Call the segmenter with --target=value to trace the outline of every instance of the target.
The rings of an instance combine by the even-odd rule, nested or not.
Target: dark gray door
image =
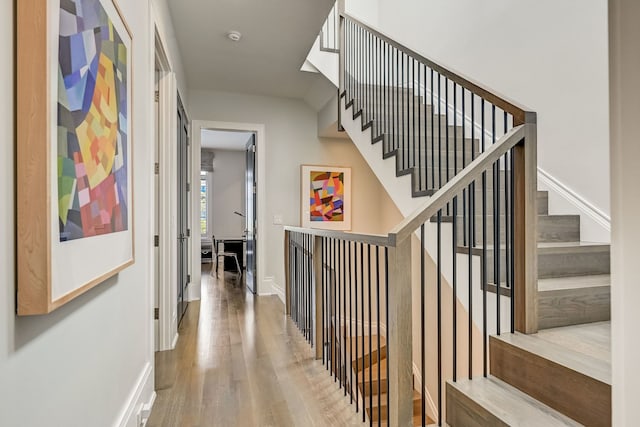
[[[179,99],[178,118],[177,171],[178,184],[177,229],[178,259],[177,304],[178,322],[181,321],[187,307],[187,297],[186,293],[189,280],[188,269],[188,244],[189,240],[188,201],[189,182],[188,141],[188,121],[181,102]]]
[[[251,138],[247,145],[246,150],[246,224],[246,282],[247,286],[252,293],[256,292],[255,280],[256,274],[256,245],[257,197],[256,192],[257,190],[255,170],[256,166],[256,156],[255,133]]]

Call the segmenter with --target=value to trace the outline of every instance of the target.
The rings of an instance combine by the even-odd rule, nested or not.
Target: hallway
[[[258,426],[348,426],[363,425],[361,415],[356,413],[320,362],[313,359],[310,347],[292,321],[284,315],[284,305],[277,296],[256,297],[246,292],[244,286],[234,285],[234,274],[227,274],[227,280],[215,279],[203,270],[202,301],[190,303],[179,332],[181,336],[174,351],[156,353],[156,389],[158,395],[148,425],[153,427]]]

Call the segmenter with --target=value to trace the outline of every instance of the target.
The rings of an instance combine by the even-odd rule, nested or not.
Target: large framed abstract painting
[[[301,211],[302,221],[302,227],[309,228],[316,228],[332,230],[351,230],[351,169],[343,167],[302,165],[301,170],[301,194],[302,206]]]
[[[20,315],[46,314],[52,311],[113,276],[134,262],[132,172],[132,35],[115,0],[21,0],[17,2],[17,185],[18,259],[17,310]]]

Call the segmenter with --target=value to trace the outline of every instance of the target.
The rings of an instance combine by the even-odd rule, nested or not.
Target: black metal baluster
[[[331,367],[329,373],[333,373],[335,378],[335,341],[335,319],[335,300],[336,296],[335,285],[335,260],[334,251],[335,243],[333,239],[328,239],[327,243],[329,252],[329,272],[328,270],[329,278],[329,352],[329,357],[331,360]]]
[[[450,156],[449,141],[449,109],[448,96],[449,92],[448,89],[449,85],[449,81],[447,77],[445,77],[445,135],[446,165],[445,163],[446,171],[446,179],[445,183],[449,182],[450,178],[449,171],[450,162],[449,160]],[[450,213],[450,203],[447,203],[446,208],[446,214],[449,215]]]
[[[342,345],[342,371],[344,386],[344,397],[347,393],[347,346],[346,342],[347,338],[347,328],[346,324],[347,318],[346,303],[347,305],[346,290],[346,267],[347,269],[346,260],[346,241],[342,239],[342,250],[341,254],[342,262],[342,274],[343,310]]]
[[[422,426],[426,426],[426,374],[425,370],[426,354],[425,356],[426,348],[425,324],[426,320],[425,297],[425,286],[426,288],[425,271],[426,268],[425,263],[425,224],[422,224],[420,228],[420,286],[421,290],[420,309],[420,320],[421,363],[421,414]]]
[[[375,245],[375,255],[376,291],[376,310],[377,332],[377,368],[378,406],[378,411],[380,411],[381,405],[381,394],[382,390],[381,371],[381,353],[380,349],[381,337],[381,328],[380,305],[380,276],[379,247]],[[378,426],[381,427],[381,418],[378,412]]]
[[[438,103],[438,161],[438,189],[442,187],[442,132],[441,125],[442,117],[441,91],[441,77],[438,72],[438,80],[437,89],[438,93],[437,97]]]
[[[366,403],[366,391],[365,364],[365,331],[364,326],[365,322],[364,317],[365,307],[364,284],[365,281],[364,276],[364,245],[361,241],[360,246],[360,258],[361,296],[362,294],[361,303],[361,331],[362,353],[361,366],[358,372],[362,372],[362,394],[363,400],[362,405],[363,409],[362,414],[362,422],[366,421],[365,415],[366,411],[365,409]]]
[[[433,69],[430,69],[430,74],[431,104],[431,151],[431,188],[434,189],[436,188],[435,183],[435,130],[434,123],[435,115],[434,92],[434,85],[433,81],[434,77],[434,73]]]
[[[452,341],[453,347],[453,382],[457,382],[457,240],[457,196],[453,198],[452,209],[453,220],[452,237],[453,242],[452,247],[453,277],[452,292],[453,297],[452,301],[453,333]]]
[[[515,194],[514,185],[515,174],[514,169],[515,164],[514,155],[514,148],[512,148],[510,158],[510,198],[509,213],[511,234],[510,232],[511,240],[511,249],[510,253],[511,261],[511,333],[515,333],[515,297],[516,299],[515,282],[514,253],[515,243],[514,232],[515,234],[514,221]]]
[[[469,203],[468,204],[468,234],[469,238],[467,242],[468,246],[468,289],[469,301],[468,305],[469,309],[468,318],[468,378],[472,380],[473,374],[473,284],[473,263],[472,252],[474,237],[475,230],[472,226],[475,222],[473,207],[475,202],[474,197],[474,182],[468,186]]]
[[[371,295],[372,291],[371,286],[371,245],[367,243],[367,253],[368,283],[368,292],[369,334],[369,361],[368,365],[369,375],[369,385],[368,389],[369,395],[369,407],[372,412],[373,406],[373,380],[372,373],[373,369],[372,342],[372,323],[373,319],[372,308],[372,300]],[[373,425],[372,416],[370,416],[370,427]]]
[[[457,85],[454,81],[453,86],[453,123],[454,121],[453,128],[454,136],[453,145],[454,149],[453,154],[453,161],[454,165],[453,176],[457,175],[458,171],[458,164],[457,159],[458,155],[457,148]]]
[[[439,210],[437,214],[437,299],[437,352],[438,378],[437,383],[438,391],[437,396],[438,418],[438,425],[442,424],[442,306],[442,258],[441,254],[442,244],[441,232],[442,214],[442,210]]]
[[[413,160],[411,163],[411,167],[415,167],[417,163],[416,142],[416,136],[415,105],[416,101],[415,94],[415,67],[416,63],[415,58],[411,57],[411,88],[412,86],[411,96],[407,98],[410,100],[408,107],[410,112],[410,117],[412,121],[412,129],[413,133],[412,138],[412,142],[413,146],[411,148],[413,155]]]
[[[326,319],[325,312],[327,305],[327,299],[326,295],[327,291],[327,277],[325,267],[326,256],[325,251],[325,239],[323,236],[321,239],[321,248],[322,256],[321,263],[322,285],[322,305],[321,309],[322,323],[322,350],[323,364],[328,365],[328,361],[326,357]]]
[[[461,86],[462,95],[461,99],[462,127],[462,169],[466,168],[466,127],[465,104],[465,90],[464,86]],[[471,245],[468,243],[467,228],[467,221],[470,221],[470,218],[467,218],[467,203],[471,196],[468,192],[468,189],[464,189],[463,192],[463,246]]]
[[[361,366],[359,357],[358,326],[358,256],[358,250],[357,242],[353,242],[354,258],[353,268],[354,280],[355,301],[354,308],[355,336],[350,337],[353,342],[355,339],[355,346],[356,350],[355,353],[356,373],[355,377],[356,381],[355,385],[356,399],[356,412],[359,412],[359,400],[358,396],[359,384],[358,375]],[[352,365],[354,360],[352,356]],[[360,298],[364,298],[362,294]],[[364,405],[363,407],[363,413],[364,411]]]
[[[403,52],[402,54],[400,66],[400,77],[402,85],[400,88],[400,108],[402,128],[402,139],[401,143],[402,163],[402,168],[403,170],[407,168],[407,161],[406,163],[407,155],[407,135],[406,124],[404,118],[404,61],[405,55]]]
[[[427,153],[423,150],[422,137],[422,108],[423,110],[422,104],[424,100],[419,98],[418,103],[418,151],[419,155],[418,159],[419,183],[418,190],[421,191],[425,190],[426,186],[427,185],[423,186],[423,175],[426,175],[426,167],[423,172],[423,159]],[[423,86],[421,81],[423,65],[418,62],[418,96],[420,96],[420,86],[426,87],[426,74],[425,77],[425,82]],[[426,104],[425,106],[425,117],[426,115]],[[424,133],[426,136],[426,128]],[[426,127],[426,120],[425,122],[425,129]]]
[[[347,255],[348,263],[347,278],[348,276],[349,297],[349,354],[348,365],[350,380],[349,384],[350,394],[350,401],[353,405],[353,368],[352,364],[353,356],[353,350],[352,315],[352,275],[351,252],[351,242],[347,242],[348,248]]]
[[[388,257],[388,248],[384,246],[385,284],[385,321],[388,329],[389,321],[389,277],[388,264],[389,266]],[[386,370],[387,380],[388,382],[390,377],[389,350],[389,334],[387,328],[387,332],[385,335],[385,346],[387,355],[386,356],[387,361],[386,366]],[[391,409],[389,387],[387,383],[387,394],[386,392],[387,400],[387,420],[391,419],[389,415]]]
[[[337,244],[337,240],[333,238],[333,266],[334,298],[333,321],[334,321],[333,334],[333,356],[334,360],[332,363],[334,374],[334,383],[338,381],[339,359],[338,353],[339,351],[339,311],[340,303],[339,280],[338,263]],[[340,384],[341,386],[341,379]]]
[[[493,185],[494,201],[494,238],[495,266],[494,277],[496,281],[496,298],[497,308],[496,312],[497,328],[497,335],[501,335],[501,274],[500,270],[501,266],[500,261],[501,256],[500,221],[500,162],[496,161],[494,164],[494,172],[495,176]],[[495,105],[492,105],[492,146],[496,141],[496,109]]]
[[[483,303],[483,373],[484,377],[487,377],[487,370],[488,352],[487,345],[488,341],[487,320],[487,280],[488,278],[487,267],[487,211],[486,194],[487,172],[483,170],[482,179],[482,237],[482,281]],[[485,150],[485,116],[484,99],[481,99],[481,149],[483,153]]]

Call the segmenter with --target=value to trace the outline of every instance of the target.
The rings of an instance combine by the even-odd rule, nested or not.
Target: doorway
[[[246,283],[247,287],[252,293],[256,293],[255,279],[256,275],[256,244],[257,222],[257,178],[255,173],[256,165],[255,152],[256,154],[256,141],[255,134],[252,133],[246,147],[246,158],[245,181],[246,185],[245,192],[246,199],[245,208],[245,214],[246,262]]]
[[[254,294],[257,289],[256,283],[257,213],[256,136],[254,132],[207,129],[200,129],[201,163],[200,175],[206,177],[201,188],[201,196],[206,202],[200,204],[200,219],[206,219],[206,224],[201,224],[202,234],[201,254],[203,263],[208,261],[204,255],[212,245],[219,251],[235,253],[238,263],[232,258],[221,258],[219,263],[214,259],[212,264],[213,274],[223,275],[226,269],[237,273],[238,265],[241,271],[237,278],[243,278],[249,290]]]
[[[188,305],[187,289],[190,281],[189,266],[189,256],[190,236],[191,234],[189,226],[189,199],[190,187],[189,178],[190,174],[189,167],[189,127],[188,120],[183,105],[178,95],[178,101],[177,122],[178,126],[177,145],[177,200],[177,301],[177,313],[178,325],[180,324]]]

